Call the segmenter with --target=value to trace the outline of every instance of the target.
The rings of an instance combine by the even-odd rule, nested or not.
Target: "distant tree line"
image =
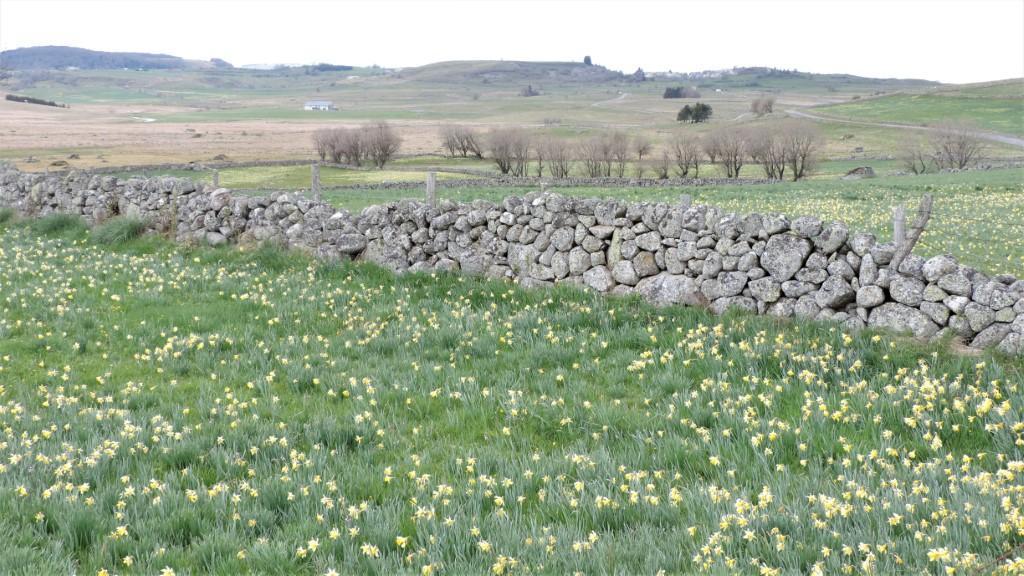
[[[379,122],[374,124],[357,128],[334,128],[317,130],[313,135],[314,146],[321,161],[325,161],[329,158],[331,162],[359,166],[369,164],[381,170],[394,157],[400,148],[402,139],[386,122]]]
[[[308,66],[308,71],[313,72],[329,72],[348,71],[353,69],[353,67],[349,65],[340,65],[324,63],[320,63],[314,65]]]
[[[27,96],[22,96],[11,94],[7,94],[5,99],[9,101],[42,105],[57,107],[67,108],[67,105],[57,103],[53,101],[46,100]]]
[[[656,155],[652,142],[644,135],[631,136],[621,131],[603,132],[575,141],[556,136],[539,134],[517,127],[494,129],[484,135],[466,126],[443,126],[440,131],[443,150],[450,157],[490,158],[501,174],[519,177],[528,176],[566,178],[574,173],[587,177],[625,177],[632,165],[632,175],[642,178],[647,172],[662,180],[672,177],[699,177],[702,166],[715,165],[726,178],[738,178],[744,166],[751,164],[760,166],[766,178],[799,180],[806,177],[815,167],[822,140],[818,131],[811,123],[793,120],[755,127],[727,126],[713,130],[702,137],[679,133],[662,147],[660,155]]]
[[[662,95],[664,99],[695,98],[700,98],[701,94],[695,88],[689,87],[667,87]]]

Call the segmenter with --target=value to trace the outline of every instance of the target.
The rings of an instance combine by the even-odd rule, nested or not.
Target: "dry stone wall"
[[[640,295],[655,304],[705,306],[718,314],[732,307],[767,315],[838,321],[851,330],[870,325],[908,332],[925,339],[952,333],[974,347],[996,347],[1010,354],[1024,354],[1024,282],[1008,275],[988,276],[945,255],[927,259],[910,254],[895,271],[889,267],[896,247],[869,234],[851,231],[841,222],[825,222],[810,216],[791,219],[779,214],[737,214],[702,205],[686,207],[662,203],[630,203],[538,193],[491,202],[454,203],[442,200],[436,207],[410,200],[368,207],[357,215],[288,192],[259,197],[242,196],[179,178],[163,177],[119,179],[115,176],[77,172],[64,175],[27,174],[10,169],[0,174],[0,203],[28,217],[69,212],[96,224],[119,214],[145,218],[154,230],[175,235],[181,242],[252,245],[271,241],[327,259],[358,259],[374,262],[395,271],[448,270],[514,279],[526,287],[570,283],[602,293]]]

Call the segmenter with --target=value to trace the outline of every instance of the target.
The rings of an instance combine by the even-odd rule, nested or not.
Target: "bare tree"
[[[611,176],[611,149],[610,140],[607,136],[599,135],[595,135],[579,143],[579,154],[586,175],[593,178],[607,176]]]
[[[654,168],[657,178],[663,180],[669,178],[669,173],[672,163],[668,151],[663,151],[661,155],[655,163]]]
[[[817,165],[817,158],[822,139],[817,127],[807,122],[796,121],[787,123],[781,129],[781,137],[783,144],[784,153],[793,181],[801,180]]]
[[[327,136],[327,153],[333,163],[342,163],[345,156],[344,141],[344,135],[351,129],[343,128],[336,128],[330,130]]]
[[[963,169],[976,163],[980,160],[984,148],[982,142],[976,137],[972,128],[967,124],[949,122],[938,127],[931,139],[935,162],[940,169]]]
[[[356,166],[361,166],[364,160],[371,159],[370,153],[371,127],[364,127],[358,130],[352,129],[337,129],[335,134],[334,145],[337,153],[344,162]]]
[[[523,131],[519,131],[518,138],[514,140],[512,150],[512,156],[514,161],[511,174],[517,177],[527,176],[528,167],[531,156],[530,152],[531,148],[531,140],[530,135]]]
[[[610,158],[614,166],[615,175],[620,178],[624,177],[627,163],[629,159],[630,146],[629,135],[618,131],[611,134],[608,139],[608,149]]]
[[[457,132],[458,147],[463,157],[467,157],[471,154],[479,159],[483,159],[483,147],[481,144],[480,139],[476,131],[468,127],[460,126]]]
[[[513,176],[525,176],[529,159],[530,144],[529,137],[523,130],[516,128],[501,128],[493,130],[489,135],[488,143],[492,158],[502,174],[509,174]]]
[[[751,100],[750,111],[759,117],[773,112],[775,97],[768,95],[763,95]]]
[[[643,178],[643,174],[645,166],[644,160],[645,156],[649,155],[652,149],[652,144],[650,140],[647,136],[641,134],[634,137],[633,144],[633,149],[637,159],[637,166],[636,170],[638,178]]]
[[[919,140],[908,140],[903,145],[900,150],[899,156],[906,170],[914,174],[922,174],[928,171],[930,166],[934,165],[934,158],[931,151]]]
[[[682,135],[677,135],[671,142],[670,150],[676,167],[676,174],[680,177],[686,178],[693,170],[693,176],[697,177],[701,155],[701,147],[696,139]]]
[[[448,124],[441,127],[439,132],[443,149],[446,151],[448,156],[455,157],[457,153],[463,157],[472,155],[478,158],[483,158],[483,148],[480,142],[480,138],[474,130],[465,126]]]
[[[543,176],[544,163],[548,152],[548,137],[541,137],[534,142],[533,151],[533,157],[535,162],[536,172],[536,176],[539,178]]]
[[[710,157],[712,153],[707,151],[711,148],[719,161],[724,173],[727,178],[738,178],[741,170],[748,157],[748,135],[745,129],[738,127],[724,127],[716,130],[710,134],[708,138],[711,142],[711,146],[704,149]]]
[[[331,129],[319,129],[314,132],[312,138],[316,152],[321,161],[325,161],[330,152],[331,140]]]
[[[777,133],[775,129],[769,126],[763,125],[750,131],[748,145],[749,156],[752,161],[761,165],[767,178],[779,180],[783,179],[787,165],[785,140],[782,134]]]
[[[511,171],[512,163],[512,141],[515,137],[513,129],[493,129],[488,136],[488,147],[492,158],[501,174],[507,174]]]
[[[568,142],[562,138],[552,137],[548,137],[542,143],[545,148],[545,156],[547,160],[549,173],[556,178],[567,178],[571,172],[572,164],[572,148]]]
[[[402,138],[385,122],[378,122],[372,126],[365,128],[361,135],[365,138],[364,146],[366,155],[378,169],[382,169],[394,156],[401,146]]]
[[[703,138],[701,147],[710,164],[716,164],[721,152],[721,147],[720,138],[718,131],[714,131]]]
[[[454,158],[460,148],[459,144],[458,127],[450,124],[441,126],[439,130],[439,135],[441,140],[442,148],[446,151],[448,156]]]

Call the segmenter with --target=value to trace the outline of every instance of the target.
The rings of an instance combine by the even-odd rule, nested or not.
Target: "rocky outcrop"
[[[845,224],[804,217],[791,220],[779,214],[734,214],[708,206],[680,206],[663,203],[629,203],[538,193],[491,202],[456,203],[445,201],[434,207],[412,200],[373,206],[355,214],[287,192],[258,197],[243,196],[170,177],[119,179],[113,176],[83,173],[40,175],[9,170],[0,174],[0,203],[32,217],[56,212],[78,214],[94,224],[119,214],[145,218],[154,229],[190,243],[253,245],[271,241],[330,260],[361,259],[398,271],[452,270],[516,280],[527,287],[569,283],[605,294],[638,294],[658,305],[705,306],[718,314],[734,307],[762,314],[836,321],[851,329],[871,326],[905,332],[924,338],[953,334],[970,344],[1024,354],[1024,281],[1003,274],[990,277],[945,255],[926,259],[911,254],[896,271],[888,267],[896,247],[867,234],[850,231]]]

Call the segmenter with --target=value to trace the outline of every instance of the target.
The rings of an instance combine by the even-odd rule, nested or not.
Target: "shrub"
[[[705,122],[712,116],[712,110],[711,106],[701,102],[698,102],[691,107],[688,103],[677,114],[677,121],[683,122],[696,123]]]
[[[80,216],[65,214],[52,214],[34,221],[30,225],[30,230],[34,233],[40,235],[69,235],[83,232],[86,227],[84,222]]]
[[[13,209],[7,208],[0,208],[0,225],[6,224],[14,220],[15,214]]]
[[[99,244],[122,244],[140,236],[147,230],[147,223],[144,219],[128,216],[124,216],[111,219],[102,225],[94,229],[92,233],[92,239]]]

